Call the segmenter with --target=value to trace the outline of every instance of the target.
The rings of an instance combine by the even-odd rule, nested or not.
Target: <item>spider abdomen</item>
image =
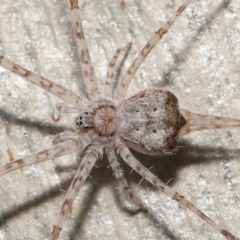
[[[177,147],[177,138],[179,131],[185,123],[185,119],[181,115],[178,105],[178,101],[174,94],[166,90],[160,89],[149,89],[138,92],[139,93],[123,101],[119,106],[117,113],[119,119],[117,131],[119,135],[128,146],[137,151],[151,155],[157,155],[169,152]]]

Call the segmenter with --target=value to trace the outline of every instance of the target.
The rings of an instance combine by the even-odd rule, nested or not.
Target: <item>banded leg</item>
[[[182,136],[189,133],[194,131],[198,131],[208,129],[215,129],[226,128],[239,127],[240,125],[240,119],[229,118],[225,117],[214,116],[199,114],[193,113],[187,110],[185,110],[181,109],[181,113],[187,122],[181,129],[178,135]]]
[[[61,118],[61,114],[62,112],[69,113],[75,113],[80,114],[82,111],[82,105],[84,105],[84,102],[87,102],[85,98],[86,97],[81,98],[85,101],[82,102],[82,104],[79,104],[74,106],[70,106],[67,104],[63,103],[59,103],[56,105],[57,111],[56,109],[56,114],[52,113],[52,115],[51,116],[54,122],[58,122]]]
[[[107,153],[109,161],[115,176],[119,183],[122,188],[128,195],[131,201],[133,201],[141,210],[145,212],[147,211],[143,204],[138,201],[133,193],[131,188],[129,186],[125,178],[124,177],[114,151],[113,150],[109,152],[107,152]]]
[[[75,151],[79,149],[84,148],[84,146],[81,146],[81,143],[77,141],[73,140],[67,140],[52,147],[36,153],[31,155],[32,156],[25,157],[6,164],[0,167],[0,176],[17,169],[37,163],[52,159],[53,158],[59,157]]]
[[[61,99],[67,103],[74,105],[78,103],[79,104],[80,104],[82,100],[82,96],[79,96],[62,86],[49,80],[48,79],[31,72],[28,70],[22,67],[11,61],[0,55],[0,65],[5,68],[25,79],[30,82],[37,85],[47,91],[53,94]]]
[[[91,170],[95,164],[97,159],[99,155],[98,151],[94,149],[91,149],[91,150],[87,152],[82,161],[76,172],[74,177],[68,190],[61,208],[60,214],[57,216],[50,238],[50,240],[57,240],[63,225],[65,219],[67,215],[70,211],[72,207],[73,202],[75,199],[79,191],[89,174]]]
[[[77,114],[81,113],[83,108],[82,109],[82,105],[80,105],[70,106],[64,103],[59,103],[56,105],[57,111],[61,112],[70,113],[79,113]],[[88,101],[85,101],[82,103],[86,102]]]
[[[117,49],[111,61],[110,62],[108,67],[107,74],[105,82],[104,91],[104,96],[106,97],[110,97],[112,96],[113,86],[113,79],[115,70],[115,66],[117,61],[119,57],[122,52],[128,52],[132,45],[132,43],[129,43],[127,46]]]
[[[147,56],[155,46],[162,37],[167,32],[178,17],[183,11],[191,1],[192,0],[187,0],[181,5],[173,16],[157,31],[154,34],[150,39],[137,57],[133,62],[122,78],[117,87],[116,92],[117,95],[120,99],[125,97],[128,87],[133,77],[140,66]]]
[[[95,73],[91,59],[89,53],[87,45],[85,40],[84,33],[82,26],[78,2],[78,0],[70,0],[71,11],[72,23],[75,35],[75,39],[78,47],[79,56],[84,80],[89,96],[92,99],[98,96],[99,92],[98,82]]]
[[[79,145],[81,149],[85,148],[86,146],[90,144],[90,140],[89,142],[86,138],[80,136],[78,132],[62,132],[58,134],[54,137],[52,144],[53,142],[53,145],[55,145],[61,142],[63,142],[69,140],[75,140]]]
[[[193,212],[211,226],[221,234],[230,240],[237,240],[237,238],[230,233],[225,230],[215,223],[207,216],[203,213],[195,206],[183,196],[179,195],[178,193],[173,191],[169,186],[164,183],[154,175],[137,160],[131,153],[125,145],[122,145],[118,147],[118,151],[126,163],[131,167],[154,186],[158,189],[160,190],[172,199],[176,201]]]

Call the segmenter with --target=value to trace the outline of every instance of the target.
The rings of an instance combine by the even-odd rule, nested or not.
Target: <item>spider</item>
[[[76,125],[84,126],[83,127],[83,132],[86,131],[90,131],[86,129],[92,128],[90,127],[87,120],[89,119],[89,112],[85,111],[83,111],[83,115],[80,114],[76,120]],[[73,111],[73,112],[76,110],[62,104],[57,106],[60,111],[68,111],[66,112]],[[66,146],[66,142],[70,141],[69,144],[70,144],[69,147],[73,147],[74,149],[76,139],[74,140],[69,140],[65,142],[63,142],[63,145]],[[59,138],[63,136],[66,136],[66,133],[61,134],[63,135],[58,135],[55,139],[55,143],[59,142]],[[112,113],[112,110],[114,106],[110,105],[108,111],[109,109],[109,114]],[[58,231],[55,231],[54,236],[53,234],[53,239],[58,235]],[[135,200],[132,196],[132,198],[135,202],[135,203],[141,207],[137,200]],[[123,154],[124,152],[121,153],[121,150],[122,146],[118,146],[120,153],[121,154]],[[150,95],[154,94],[153,90],[149,90]],[[121,96],[117,96],[115,97],[119,99],[123,97]],[[151,151],[152,152],[148,152],[148,154],[156,154]],[[96,94],[90,92],[90,96]],[[137,96],[141,98],[142,95],[141,94]],[[110,119],[107,119],[111,122],[112,121],[111,117]],[[135,147],[131,145],[132,147],[136,149],[136,145]],[[171,149],[166,149],[167,151],[165,152],[167,152]],[[70,139],[71,139],[75,136],[71,136]],[[96,96],[91,97],[94,99],[95,97]],[[113,146],[107,146],[111,148]],[[99,150],[97,149],[94,150],[97,151]],[[93,154],[97,152],[95,152],[91,154],[95,155]],[[238,124],[237,120],[235,120],[237,123]],[[185,121],[181,121],[179,122],[183,122]],[[127,50],[126,47],[125,50]],[[110,79],[111,81],[113,80],[111,79]],[[69,137],[70,136],[66,137],[69,138]],[[142,151],[139,149],[138,149],[138,150]],[[127,153],[130,154],[130,153],[131,152]],[[88,156],[88,155],[89,154],[85,155]],[[86,121],[81,121],[84,120]],[[84,139],[87,140],[89,139]],[[127,143],[130,144],[132,143]]]

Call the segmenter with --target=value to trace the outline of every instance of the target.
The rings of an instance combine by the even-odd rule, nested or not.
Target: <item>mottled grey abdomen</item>
[[[170,152],[177,147],[177,139],[179,131],[185,123],[184,119],[181,115],[179,110],[178,101],[174,94],[166,90],[160,89],[148,89],[142,91],[135,95],[123,101],[117,110],[118,122],[118,126],[117,131],[121,139],[131,148],[139,152],[145,153],[149,155],[158,155]]]

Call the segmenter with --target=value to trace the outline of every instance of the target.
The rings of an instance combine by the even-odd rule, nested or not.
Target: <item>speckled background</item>
[[[240,3],[236,1],[202,1],[193,1],[167,34],[152,52],[134,77],[128,92],[130,94],[147,87],[163,87],[172,91],[178,96],[181,107],[195,112],[240,118],[240,37]],[[97,163],[98,168],[94,168],[91,174],[74,204],[72,213],[66,220],[60,239],[68,240],[85,239],[97,240],[120,239],[128,240],[157,239],[225,239],[195,215],[153,188],[145,181],[140,182],[141,178],[134,172],[130,173],[130,168],[123,164],[126,178],[141,202],[147,207],[149,213],[138,212],[123,193],[119,193],[118,185],[105,158]],[[183,138],[180,142],[181,147],[175,155],[161,158],[149,157],[134,153],[139,160],[155,174],[165,182],[171,180],[169,185],[190,200],[215,221],[240,238],[239,224],[240,220],[240,129],[225,130],[197,132]],[[68,1],[64,0],[37,1],[23,0],[12,1],[0,0],[0,53],[19,64],[71,89],[75,92],[85,92],[81,77],[77,52],[70,21]],[[0,178],[0,239],[46,239],[51,231],[54,220],[59,211],[65,193],[58,189],[67,190],[80,159],[77,153],[64,157],[25,168],[8,174]],[[184,1],[150,0],[146,1],[126,0],[126,6],[122,10],[119,0],[87,0],[81,2],[83,24],[88,44],[98,78],[102,83],[105,78],[107,66],[116,49],[132,41],[133,45],[128,57],[121,65],[122,72],[127,68],[152,34],[180,5]],[[9,161],[8,149],[12,151],[14,158],[21,157],[51,146],[52,134],[71,129],[72,116],[64,115],[59,123],[52,123],[51,114],[58,99],[6,70],[0,68],[0,163],[4,164]]]

